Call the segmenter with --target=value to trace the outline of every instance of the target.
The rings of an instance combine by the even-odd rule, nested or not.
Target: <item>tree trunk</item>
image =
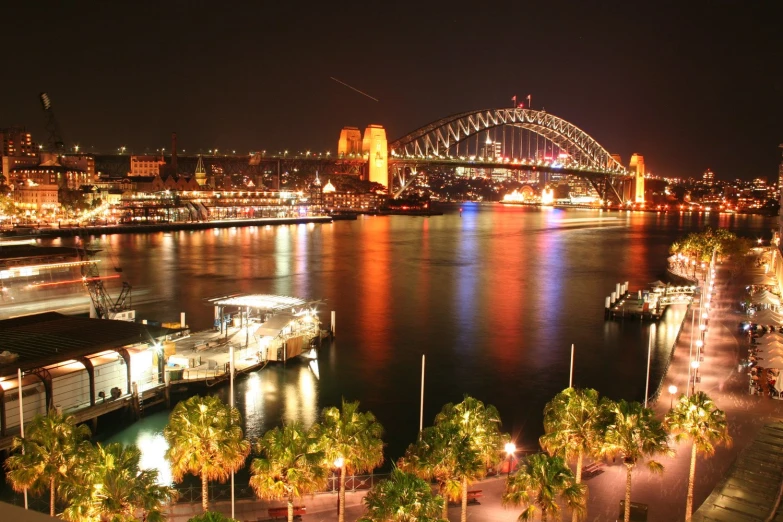
[[[344,522],[345,518],[345,480],[346,468],[344,464],[340,469],[340,487],[338,497],[339,501],[338,518],[338,522]]]
[[[293,497],[289,496],[287,504],[287,518],[288,522],[293,522],[294,516],[294,504]]]
[[[688,486],[686,506],[685,519],[686,522],[691,521],[693,506],[693,495],[695,474],[697,450],[696,444],[694,442],[692,449]]]
[[[468,482],[467,477],[463,477],[462,485],[461,506],[461,522],[467,522],[467,508]]]
[[[202,506],[205,513],[208,511],[208,477],[207,479],[206,471],[202,471],[201,475],[202,489]]]
[[[546,522],[547,520],[547,510],[544,508],[542,508],[542,512],[541,519],[542,522]]]
[[[440,483],[439,487],[441,495],[443,499],[442,519],[448,520],[448,504],[449,500],[445,488],[445,483]]]
[[[575,479],[576,484],[580,484],[581,480],[583,461],[583,452],[580,448],[577,459]],[[578,514],[575,509],[572,513],[572,522],[578,522]]]
[[[50,480],[50,516],[55,518],[55,479],[53,476]]]
[[[631,486],[632,470],[633,466],[626,464],[627,470],[625,499],[624,522],[630,522],[631,496]]]

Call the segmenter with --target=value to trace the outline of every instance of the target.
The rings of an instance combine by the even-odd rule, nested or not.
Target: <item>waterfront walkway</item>
[[[738,331],[738,324],[743,318],[739,306],[747,279],[741,272],[733,278],[728,266],[722,265],[717,268],[709,323],[697,389],[708,393],[726,413],[734,443],[730,448],[719,447],[712,458],[698,457],[693,506],[700,506],[729,471],[738,454],[753,441],[763,426],[783,417],[783,401],[748,394],[748,380],[745,368],[738,372],[738,363],[747,356],[748,340]],[[690,444],[680,444],[674,457],[660,459],[666,468],[664,475],[652,475],[642,464],[633,472],[632,501],[649,505],[648,522],[673,522],[684,520],[690,452]],[[619,502],[624,496],[625,468],[618,458],[618,462],[603,462],[603,472],[586,481],[590,489],[587,521],[597,522],[615,521],[619,511]],[[480,503],[468,506],[468,520],[476,522],[514,522],[521,512],[521,508],[504,508],[500,501],[506,478],[502,475],[471,486],[471,490],[481,489],[483,493]],[[683,393],[688,386],[689,350],[691,339],[691,318],[689,314],[683,324],[683,329],[662,387],[664,391],[672,383]],[[326,493],[302,499],[296,504],[306,506],[308,514],[302,517],[303,521],[337,521],[336,494]],[[262,501],[237,501],[236,518],[242,521],[268,520],[267,508],[282,504]],[[362,498],[365,492],[353,492],[346,495],[346,521],[356,520],[363,513]],[[173,506],[170,521],[183,522],[201,511],[200,504],[181,504]],[[668,411],[671,399],[665,391],[653,407],[660,418]],[[461,508],[453,507],[448,510],[450,521],[459,521]],[[231,506],[226,502],[218,502],[213,508],[229,515]],[[696,302],[691,313],[701,313]]]

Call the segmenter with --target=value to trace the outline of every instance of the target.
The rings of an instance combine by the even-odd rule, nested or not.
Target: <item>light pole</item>
[[[338,501],[337,505],[338,511],[338,520],[344,520],[344,507],[340,497],[342,489],[342,476],[344,464],[344,458],[340,456],[336,458],[333,464],[337,468],[338,478],[337,493],[338,491]]]
[[[692,394],[695,393],[696,381],[697,383],[698,375],[698,369],[700,365],[699,360],[695,360],[691,362],[691,366],[694,370],[693,375]]]
[[[512,466],[512,458],[516,451],[516,447],[513,442],[509,442],[505,444],[505,452],[507,453],[508,463],[508,468],[507,477],[509,477]]]
[[[676,394],[678,390],[677,386],[672,384],[668,388],[668,390],[670,394],[670,410],[673,409],[673,398],[675,394]]]

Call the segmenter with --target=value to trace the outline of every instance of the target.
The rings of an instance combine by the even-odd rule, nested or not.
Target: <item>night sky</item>
[[[469,110],[510,106],[512,96],[532,95],[533,105],[573,122],[627,162],[630,153],[640,152],[654,175],[697,177],[709,166],[720,179],[764,177],[776,181],[783,133],[783,35],[780,2],[600,2],[512,2],[508,3],[470,2],[324,2],[314,7],[294,2],[37,2],[17,2],[3,8],[3,62],[1,126],[25,125],[39,142],[47,142],[38,92],[49,92],[67,146],[78,142],[83,150],[112,151],[123,145],[136,153],[170,146],[170,132],[177,131],[180,149],[201,150],[334,150],[343,125],[383,124],[391,140],[444,116]],[[380,100],[376,102],[330,79],[335,77]]]

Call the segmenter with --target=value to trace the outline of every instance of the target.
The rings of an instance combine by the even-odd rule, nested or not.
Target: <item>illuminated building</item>
[[[714,173],[710,170],[712,169],[708,169],[703,173],[702,180],[703,178],[703,183],[708,186],[713,186],[714,184]]]
[[[160,168],[166,164],[163,156],[151,155],[132,155],[130,158],[130,169],[129,176],[156,176],[160,174]]]
[[[780,193],[779,200],[781,204],[781,217],[779,218],[780,228],[780,233],[779,237],[783,238],[783,159],[779,166],[778,185],[778,189]],[[779,149],[783,152],[783,144],[779,145]]]
[[[487,137],[485,142],[481,149],[481,156],[491,159],[498,158],[502,157],[502,143],[499,141],[492,141],[488,133]]]
[[[331,212],[338,211],[373,211],[381,208],[385,200],[384,196],[373,193],[362,193],[341,191],[337,191],[333,184],[328,180],[322,191],[322,198],[321,202],[324,209]]]
[[[39,185],[55,185],[75,190],[78,189],[83,185],[89,185],[93,181],[92,176],[85,171],[78,168],[64,165],[56,160],[49,160],[38,165],[32,166],[23,166],[12,168],[10,172],[9,183],[13,186],[21,184],[29,180]]]
[[[13,193],[13,199],[16,207],[25,210],[33,210],[38,212],[47,211],[55,211],[59,209],[58,188],[57,184],[37,184],[28,179],[26,182],[15,186]]]
[[[31,134],[23,128],[15,127],[13,128],[0,129],[0,157],[2,160],[2,173],[6,183],[11,184],[11,170],[18,167],[31,166],[39,165],[38,146],[32,141]]]

